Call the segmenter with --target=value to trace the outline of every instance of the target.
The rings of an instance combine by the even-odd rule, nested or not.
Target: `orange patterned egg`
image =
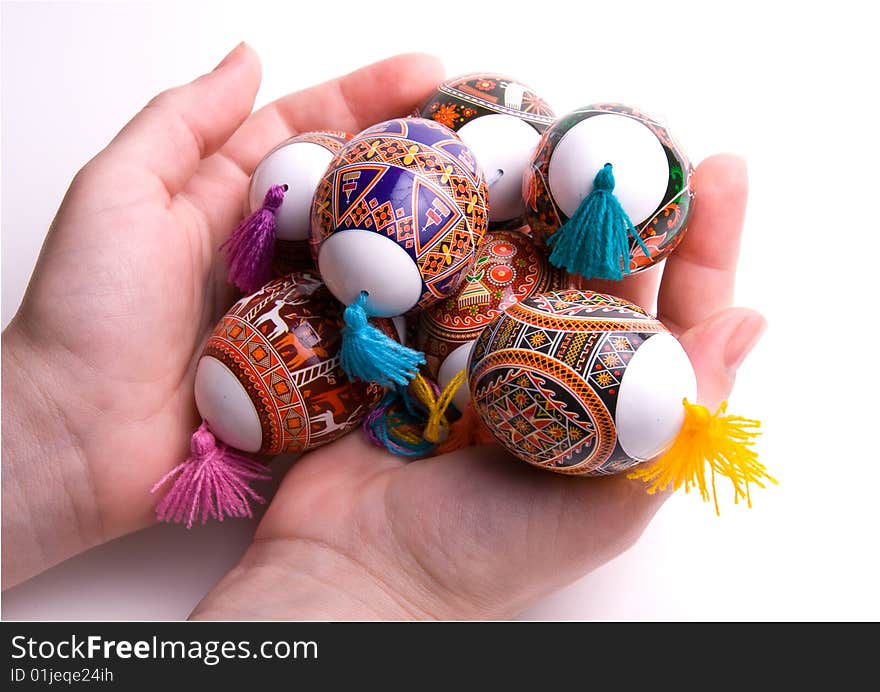
[[[384,394],[377,384],[350,381],[342,370],[338,354],[343,323],[342,306],[335,300],[316,273],[298,272],[274,280],[255,293],[239,300],[219,322],[208,341],[198,365],[195,384],[196,403],[200,413],[219,440],[242,451],[273,455],[289,452],[302,452],[333,441],[356,427]],[[375,325],[394,339],[400,338],[391,320],[377,318]]]
[[[465,365],[473,341],[489,323],[510,306],[534,294],[564,287],[565,274],[550,265],[522,229],[493,231],[487,233],[478,250],[473,268],[468,273],[456,293],[420,314],[417,335],[417,347],[425,353],[428,374],[437,380],[443,389]],[[454,402],[461,411],[468,400],[467,388],[462,386],[457,390]]]

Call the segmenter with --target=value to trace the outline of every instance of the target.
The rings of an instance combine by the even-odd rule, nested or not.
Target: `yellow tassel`
[[[436,399],[430,386],[420,373],[412,380],[411,387],[414,395],[427,409],[429,416],[423,434],[424,439],[435,444],[441,441],[442,430],[448,429],[449,425],[445,415],[455,392],[464,382],[466,378],[466,371],[461,369]]]
[[[648,492],[652,494],[670,487],[677,491],[683,484],[687,493],[693,487],[698,487],[704,502],[710,499],[709,484],[715,505],[716,514],[720,514],[715,485],[715,473],[731,480],[734,490],[734,503],[745,498],[751,508],[749,484],[754,483],[760,487],[765,487],[765,481],[777,483],[758,459],[752,445],[759,435],[760,421],[726,415],[727,402],[723,402],[713,415],[705,406],[689,403],[686,398],[683,402],[685,417],[682,427],[671,448],[655,463],[638,468],[627,477],[649,483]],[[707,464],[710,472],[710,480],[707,484],[706,471]]]

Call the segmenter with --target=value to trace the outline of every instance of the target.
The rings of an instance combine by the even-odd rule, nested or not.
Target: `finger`
[[[257,54],[243,42],[229,53],[213,71],[188,84],[165,91],[150,101],[144,109],[127,124],[95,161],[95,167],[116,181],[112,187],[114,195],[125,194],[126,188],[133,187],[142,196],[144,175],[156,181],[156,189],[171,198],[185,186],[197,169],[201,160],[218,150],[236,130],[251,112],[260,81],[261,68]],[[126,186],[125,179],[137,179],[138,185]]]
[[[588,289],[596,292],[610,294],[636,304],[652,314],[656,311],[658,288],[663,271],[661,265],[656,265],[633,275],[628,276],[620,281],[602,280],[597,279],[587,280],[580,280],[580,284]]]
[[[706,159],[695,171],[695,203],[688,230],[679,246],[667,260],[659,295],[658,311],[661,320],[676,331],[682,332],[731,304],[733,297],[736,270],[745,213],[748,184],[746,167],[743,159],[730,155],[718,155]]]
[[[349,74],[286,96],[264,107],[252,115],[223,149],[223,153],[232,159],[249,174],[269,150],[280,142],[300,132],[312,130],[339,130],[354,134],[382,120],[407,115],[438,86],[444,75],[442,64],[433,56],[415,53],[395,56],[359,69]]]
[[[680,334],[679,339],[688,354],[697,376],[699,401],[713,410],[730,395],[738,368],[760,339],[767,326],[765,318],[756,311],[743,308],[727,308]]]

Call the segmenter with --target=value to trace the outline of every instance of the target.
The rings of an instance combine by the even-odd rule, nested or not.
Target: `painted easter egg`
[[[633,236],[629,240],[629,272],[636,272],[652,265],[666,257],[682,239],[693,202],[693,169],[688,159],[666,128],[656,120],[635,109],[617,104],[597,104],[576,110],[561,117],[544,134],[524,177],[523,192],[526,202],[526,217],[536,241],[542,245],[573,216],[581,203],[593,191],[596,175],[608,162],[613,166],[613,193],[626,213],[645,248]]]
[[[331,292],[347,306],[366,293],[366,308],[370,315],[387,316],[401,315],[416,306],[425,307],[453,293],[472,264],[475,250],[487,227],[486,187],[481,170],[460,137],[443,125],[426,119],[410,118],[385,121],[362,132],[344,146],[331,163],[316,192],[312,209],[311,242],[319,271]]]
[[[686,352],[672,334],[659,322],[637,306],[613,296],[586,291],[568,290],[532,296],[510,307],[476,339],[469,366],[469,385],[474,406],[485,425],[508,451],[528,463],[558,473],[578,475],[602,475],[621,472],[666,450],[679,432],[684,419],[683,398],[695,399],[696,378]]]
[[[553,111],[531,88],[506,76],[490,73],[475,73],[449,79],[439,86],[437,92],[427,99],[418,112],[421,117],[433,119],[456,131],[473,153],[487,177],[490,222],[493,228],[506,228],[519,226],[523,217],[522,178],[542,134],[554,121]]]
[[[382,388],[374,384],[349,381],[341,368],[338,354],[342,324],[342,308],[315,273],[299,272],[273,280],[260,290],[239,300],[219,322],[208,341],[198,365],[195,384],[195,399],[200,413],[219,440],[237,449],[269,455],[305,451],[333,441],[356,427],[384,394]],[[400,338],[391,320],[377,320],[376,325],[391,338]]]
[[[258,164],[251,178],[248,197],[249,211],[254,212],[262,206],[267,193],[272,186],[279,185],[285,187],[283,201],[275,212],[276,232],[275,255],[273,269],[279,275],[303,268],[312,262],[307,244],[312,200],[317,186],[333,157],[352,136],[348,133],[329,131],[315,131],[298,134],[273,148]]]
[[[521,230],[499,230],[487,232],[477,252],[474,264],[455,293],[419,314],[416,345],[425,353],[427,373],[444,389],[458,372],[466,367],[471,345],[484,328],[506,308],[532,295],[564,287],[565,275],[548,264],[545,257]],[[469,399],[467,386],[460,386],[452,401],[462,412]]]

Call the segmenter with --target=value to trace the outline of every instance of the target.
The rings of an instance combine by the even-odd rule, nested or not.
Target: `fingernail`
[[[231,62],[236,59],[238,55],[246,44],[242,41],[234,47],[216,66],[213,71],[218,70]]]
[[[725,366],[732,371],[736,371],[758,342],[766,329],[767,323],[763,316],[755,314],[745,318],[733,332],[728,340],[724,354]]]

